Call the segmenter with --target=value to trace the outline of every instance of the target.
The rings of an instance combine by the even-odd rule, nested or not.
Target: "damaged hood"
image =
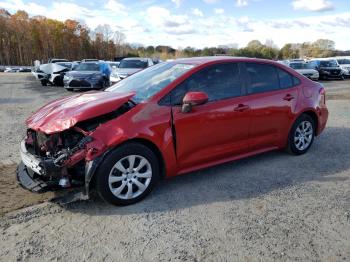
[[[28,128],[50,134],[63,131],[72,127],[77,123],[86,120],[109,113],[117,109],[125,103],[132,97],[134,96],[134,93],[121,94],[99,91],[95,91],[71,96],[53,101],[41,108],[29,118],[26,121]]]
[[[62,71],[66,71],[69,70],[65,67],[54,63],[50,63],[48,64],[44,64],[39,66],[39,69],[46,74],[49,74],[58,73]]]

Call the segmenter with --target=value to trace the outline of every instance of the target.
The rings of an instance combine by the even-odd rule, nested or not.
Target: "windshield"
[[[343,65],[344,64],[350,64],[350,59],[338,59],[338,61],[337,59],[338,63]]]
[[[100,65],[96,63],[83,63],[79,64],[76,68],[75,71],[100,71]]]
[[[305,67],[304,68],[304,63],[290,63],[289,66],[294,69],[304,69]]]
[[[315,69],[315,66],[313,64],[309,63],[305,63],[304,66],[305,69]]]
[[[321,61],[320,63],[320,67],[338,67],[338,64],[336,60],[327,60],[325,61]]]
[[[107,91],[119,93],[124,93],[135,92],[136,94],[132,99],[137,103],[144,101],[151,97],[158,92],[164,88],[179,77],[194,67],[194,65],[186,64],[178,64],[170,62],[160,64],[150,67],[131,76],[119,82],[106,90]]]
[[[122,60],[119,65],[119,68],[146,68],[148,65],[147,60],[133,59],[134,60],[128,59],[126,60]]]

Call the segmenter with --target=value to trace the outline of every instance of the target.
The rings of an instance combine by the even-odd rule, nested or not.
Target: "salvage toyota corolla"
[[[213,57],[182,59],[156,65],[133,75],[104,91],[94,91],[56,100],[41,108],[26,121],[28,128],[26,136],[21,145],[21,154],[22,162],[18,168],[17,176],[20,183],[27,189],[37,192],[49,189],[81,187],[86,195],[93,189],[105,200],[116,205],[125,205],[134,203],[145,197],[151,190],[159,179],[186,173],[207,167],[276,149],[287,149],[291,154],[299,155],[305,153],[313,143],[314,137],[319,135],[325,128],[328,116],[326,105],[324,88],[318,83],[312,81],[281,64],[265,60],[242,58]]]

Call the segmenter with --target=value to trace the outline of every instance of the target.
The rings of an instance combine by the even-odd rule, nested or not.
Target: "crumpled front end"
[[[74,126],[52,133],[49,128],[46,133],[40,128],[37,129],[29,128],[25,137],[22,141],[20,147],[20,152],[22,161],[17,170],[17,178],[20,184],[25,188],[31,191],[36,192],[66,188],[82,187],[84,193],[88,193],[88,187],[99,157],[103,155],[108,149],[106,145],[99,138],[93,135],[96,129],[103,128],[103,124],[123,114],[131,109],[135,105],[130,102],[127,102],[115,110],[86,120],[78,121]]]
[[[83,186],[85,181],[85,161],[90,149],[87,145],[93,143],[94,139],[88,135],[80,132],[74,129],[54,134],[49,135],[29,129],[25,139],[21,141],[20,151],[22,162],[18,168],[17,173],[17,178],[21,185],[25,188],[35,192],[41,192],[48,189],[66,188]]]

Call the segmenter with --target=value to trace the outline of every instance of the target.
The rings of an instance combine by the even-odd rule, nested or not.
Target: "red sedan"
[[[328,112],[325,102],[325,90],[319,83],[309,80],[288,67],[271,61],[256,59],[223,57],[198,58],[182,59],[157,65],[135,74],[104,91],[95,91],[64,98],[52,102],[40,109],[26,121],[28,128],[26,137],[21,144],[22,163],[18,167],[17,177],[22,185],[32,191],[38,192],[52,188],[82,187],[87,196],[92,189],[97,191],[104,200],[117,205],[125,205],[134,203],[145,197],[152,189],[159,179],[186,173],[222,163],[276,149],[285,149],[292,154],[299,155],[307,152],[316,136],[320,135],[326,125]]]

